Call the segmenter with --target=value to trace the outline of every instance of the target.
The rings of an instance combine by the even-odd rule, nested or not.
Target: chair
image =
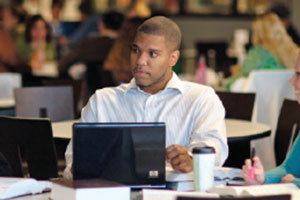
[[[22,79],[21,74],[17,73],[0,73],[0,101],[3,103],[0,103],[0,115],[8,115],[13,116],[15,111],[14,110],[14,100],[13,91],[16,87],[17,88],[21,87],[22,83]]]
[[[80,117],[80,112],[82,108],[84,93],[82,86],[82,80],[63,79],[55,79],[51,80],[43,80],[42,82],[43,86],[71,86],[73,90],[74,108],[76,118],[79,117]]]
[[[57,166],[56,155],[52,135],[51,122],[47,119],[30,119],[11,117],[6,117],[0,116],[0,150],[11,166],[13,173],[12,175],[18,177],[22,177],[26,176],[22,169],[22,164],[23,160],[27,161],[29,173],[30,176],[39,180],[45,180],[53,177],[57,177]],[[24,154],[24,157],[20,156]]]
[[[28,87],[15,89],[16,111],[16,116],[23,117],[48,117],[52,122],[65,120],[69,120],[74,119],[74,113],[73,90],[71,86],[59,86],[55,87]]]
[[[278,195],[264,196],[260,196],[242,197],[222,197],[218,198],[202,197],[178,197],[177,200],[291,200],[291,195],[287,194],[283,194],[285,195]]]
[[[216,92],[223,104],[225,108],[225,118],[246,120],[251,121],[252,115],[255,99],[255,93],[242,93],[222,92],[218,91]],[[243,164],[245,159],[249,157],[250,151],[250,145],[249,140],[241,140],[237,141],[228,141],[229,149],[229,155],[224,165],[227,166],[240,168]]]
[[[277,166],[281,164],[284,160],[285,159],[290,147],[291,147],[300,130],[300,106],[297,101],[296,101],[285,99],[281,108],[276,130],[275,135],[275,150],[276,164]]]
[[[225,108],[226,112],[225,118],[234,119],[251,120],[255,99],[255,93],[242,93],[224,92],[218,91],[216,92],[223,104]]]
[[[289,70],[285,69],[283,70],[257,70],[250,73],[248,78],[244,78],[243,77],[244,81],[236,81],[237,85],[240,85],[239,90],[235,91],[250,92],[255,92],[256,94],[254,110],[252,119],[256,122],[264,123],[270,125],[272,130],[270,138],[260,140],[256,140],[250,143],[257,149],[257,156],[259,156],[265,168],[268,169],[274,168],[275,160],[273,155],[274,151],[274,148],[266,148],[274,139],[278,118],[280,113],[280,109],[285,98],[294,99],[295,97],[295,93],[293,89],[289,84],[289,79],[294,75],[294,70]]]

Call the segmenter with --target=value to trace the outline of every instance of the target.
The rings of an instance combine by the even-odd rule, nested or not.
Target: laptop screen
[[[74,179],[79,179],[102,178],[109,180],[115,181],[129,185],[143,185],[147,184],[154,185],[165,184],[165,123],[75,123],[73,126],[73,171]]]

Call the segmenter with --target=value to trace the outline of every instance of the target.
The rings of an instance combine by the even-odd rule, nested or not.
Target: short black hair
[[[44,22],[46,27],[47,31],[46,39],[47,43],[50,43],[52,38],[51,31],[51,29],[49,25],[44,19],[41,15],[34,15],[32,16],[28,19],[26,23],[25,34],[25,38],[26,42],[30,43],[32,41],[31,32],[31,31],[36,23],[36,22],[40,20]]]
[[[119,30],[123,22],[124,17],[123,14],[120,13],[116,11],[111,11],[104,13],[102,17],[102,20],[104,24],[107,29],[111,29],[117,31]]]
[[[90,0],[82,0],[78,8],[79,8],[80,12],[83,14],[85,14],[90,15],[94,13],[94,9],[92,5],[92,1]]]
[[[180,48],[181,40],[181,33],[180,29],[176,23],[170,19],[166,17],[162,16],[156,16],[147,20],[142,24],[139,27],[137,31],[137,35],[140,33],[150,34],[153,35],[164,36],[167,43],[168,42],[172,48],[172,50],[177,50]]]
[[[57,7],[62,8],[64,4],[64,0],[53,0],[52,3],[52,8]]]

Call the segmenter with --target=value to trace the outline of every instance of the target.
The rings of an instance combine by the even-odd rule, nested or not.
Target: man
[[[114,40],[118,36],[118,31],[123,21],[123,15],[117,12],[111,11],[103,15],[103,19],[98,23],[99,27],[101,30],[101,34],[97,37],[93,37],[85,40],[70,50],[70,52],[62,58],[59,62],[59,67],[60,73],[66,73],[71,65],[77,62],[82,62],[86,63],[93,62],[103,62],[113,44]]]
[[[220,167],[224,162],[228,154],[224,116],[225,112],[221,102],[215,93],[211,88],[191,82],[180,81],[175,73],[172,72],[172,68],[176,63],[179,57],[179,48],[181,40],[181,33],[179,28],[174,22],[167,18],[158,16],[148,19],[138,28],[135,39],[132,45],[131,58],[131,68],[134,77],[129,84],[123,84],[114,88],[107,88],[97,91],[91,98],[87,106],[83,109],[81,121],[86,122],[166,122],[166,158],[174,168],[184,172],[188,172],[192,170],[192,159],[190,155],[191,149],[196,146],[202,146],[206,145],[215,147],[216,153],[216,159],[215,164]],[[71,142],[66,152],[67,166],[66,172],[70,169],[72,160]]]

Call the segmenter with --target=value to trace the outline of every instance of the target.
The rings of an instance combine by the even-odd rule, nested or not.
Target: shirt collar
[[[173,72],[172,77],[169,81],[166,86],[163,90],[172,89],[178,90],[179,92],[183,93],[184,89],[183,84],[182,86],[182,82],[178,77],[175,72]],[[135,79],[133,78],[128,85],[127,89],[125,90],[125,94],[126,93],[131,90],[134,89],[143,91],[137,86]]]

